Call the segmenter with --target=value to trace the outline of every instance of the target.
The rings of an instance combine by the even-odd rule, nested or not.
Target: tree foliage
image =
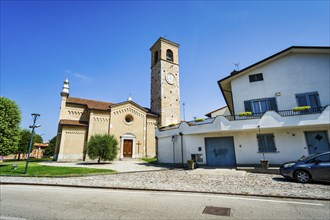
[[[19,108],[15,101],[13,101],[5,97],[0,97],[0,155],[2,156],[6,156],[13,153],[17,151],[19,141],[20,137],[20,130],[19,126],[21,121],[21,113]]]
[[[18,161],[20,158],[20,154],[26,154],[28,151],[29,146],[30,142],[31,136],[32,131],[31,131],[27,129],[22,129],[20,132],[20,139],[18,148],[16,152],[14,152],[18,154]],[[34,143],[43,143],[43,140],[41,136],[37,134],[34,134],[33,139],[32,146],[30,152],[30,153],[32,152]]]
[[[56,137],[58,136],[54,136],[49,142],[48,147],[45,148],[44,156],[53,156],[55,152],[56,142]]]
[[[94,160],[94,159],[98,159],[99,164],[101,160],[106,161],[111,161],[115,159],[117,155],[117,150],[118,142],[114,136],[105,134],[104,135],[96,134],[91,137],[87,144],[87,153],[89,157],[90,158]]]

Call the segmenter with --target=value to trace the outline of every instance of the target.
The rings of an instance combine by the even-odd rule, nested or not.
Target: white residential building
[[[227,77],[217,82],[225,99],[230,112],[228,116],[221,115],[196,122],[183,122],[175,126],[156,130],[158,159],[162,163],[185,163],[194,156],[198,163],[210,166],[230,167],[259,164],[260,159],[267,159],[271,165],[276,165],[314,153],[329,151],[330,119],[330,47],[299,47],[293,46],[239,71],[234,71]]]

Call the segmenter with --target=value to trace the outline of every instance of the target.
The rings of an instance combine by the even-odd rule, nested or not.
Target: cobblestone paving
[[[214,169],[214,172],[208,170],[204,172],[202,169],[190,170],[175,169],[173,170],[151,171],[128,173],[123,173],[102,175],[79,177],[53,178],[11,177],[0,177],[1,182],[37,183],[42,184],[63,184],[89,186],[118,187],[145,189],[181,190],[188,191],[213,192],[230,193],[238,193],[260,195],[291,196],[297,197],[320,198],[330,199],[330,183],[315,183],[303,184],[285,180],[282,176],[270,174],[259,174],[233,170],[229,171]]]

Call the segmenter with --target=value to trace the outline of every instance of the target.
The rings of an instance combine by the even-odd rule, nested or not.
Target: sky
[[[217,81],[227,76],[236,68],[235,64],[239,64],[238,68],[242,69],[291,46],[329,46],[329,12],[330,8],[329,1],[161,1],[66,1],[62,0],[46,1],[1,1],[1,95],[15,101],[20,108],[22,115],[21,128],[28,128],[33,122],[31,113],[40,113],[37,123],[42,125],[36,131],[46,142],[56,136],[59,119],[61,92],[64,80],[68,77],[70,84],[70,97],[75,97],[117,103],[125,101],[130,95],[135,103],[145,107],[150,107],[151,55],[149,49],[160,36],[179,44],[179,67],[181,104],[185,102],[185,111],[180,114],[188,121],[194,117],[201,118],[210,112],[224,106],[225,102],[220,91]]]

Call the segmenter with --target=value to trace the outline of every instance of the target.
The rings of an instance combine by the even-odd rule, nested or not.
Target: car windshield
[[[316,156],[318,154],[312,154],[308,156],[304,156],[297,160],[300,161],[306,161]]]

